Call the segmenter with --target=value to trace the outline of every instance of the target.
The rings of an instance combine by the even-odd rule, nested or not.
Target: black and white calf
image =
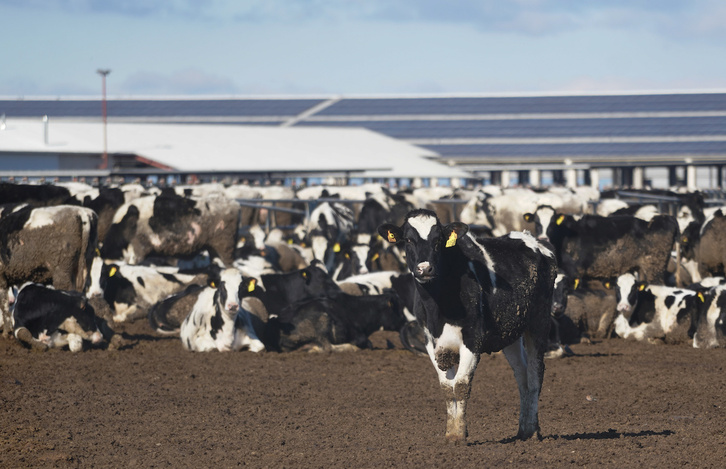
[[[663,339],[669,342],[685,342],[694,337],[696,323],[701,311],[705,308],[706,298],[702,293],[687,289],[658,285],[648,285],[644,282],[639,281],[637,274],[627,273],[618,277],[616,295],[618,303],[617,308],[618,314],[614,322],[616,335],[626,339],[644,340]]]
[[[68,345],[71,352],[77,352],[83,349],[83,339],[96,344],[102,341],[103,335],[99,327],[101,320],[97,317],[93,308],[82,294],[78,292],[57,290],[40,284],[29,283],[23,286],[18,292],[13,313],[13,328],[15,336],[35,348],[45,349],[50,348],[58,348]]]
[[[91,285],[87,293],[89,298],[102,296],[111,308],[114,322],[124,322],[146,317],[151,307],[165,298],[184,289],[187,285],[198,280],[206,275],[189,274],[181,273],[177,267],[155,267],[139,265],[131,265],[123,263],[105,263],[97,256],[93,262],[91,272]]]
[[[237,351],[245,348],[253,352],[259,352],[264,350],[264,345],[258,338],[252,326],[248,311],[240,307],[239,291],[244,279],[238,269],[230,268],[221,271],[219,283],[212,286],[206,287],[198,296],[197,300],[188,316],[181,325],[180,334],[183,345],[187,350],[204,352],[213,350],[224,351]]]
[[[502,350],[513,369],[520,393],[520,412],[518,438],[526,439],[539,432],[538,403],[544,372],[544,355],[547,347],[556,264],[553,252],[528,233],[514,232],[499,238],[477,240],[468,233],[468,225],[456,222],[443,227],[433,211],[416,210],[409,213],[402,227],[386,224],[379,226],[379,234],[392,243],[405,242],[407,264],[414,276],[416,289],[414,314],[423,327],[427,340],[426,348],[445,393],[447,412],[446,439],[455,442],[464,441],[467,435],[465,416],[473,376],[481,355]]]

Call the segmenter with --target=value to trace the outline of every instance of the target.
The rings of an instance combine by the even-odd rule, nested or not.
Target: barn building
[[[102,102],[97,98],[0,98],[0,173],[35,171],[97,171],[106,147],[109,162],[107,175],[173,174],[183,176],[232,174],[253,178],[326,176],[369,179],[406,178],[427,183],[460,183],[464,179],[488,183],[546,185],[550,184],[608,186],[638,188],[651,187],[722,188],[726,161],[726,91],[638,93],[478,95],[266,97],[218,97],[110,98],[107,102],[107,126],[103,126],[101,116]],[[13,127],[18,135],[23,126],[25,137],[11,138]]]

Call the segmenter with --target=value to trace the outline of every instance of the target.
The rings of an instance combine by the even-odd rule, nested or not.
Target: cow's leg
[[[448,350],[458,358],[457,362],[448,368],[442,366],[437,360],[436,354],[430,340],[428,341],[427,350],[437,372],[441,387],[444,392],[447,411],[446,440],[457,444],[466,440],[468,434],[466,422],[466,408],[470,393],[473,376],[480,357],[473,353],[461,344],[457,353],[452,350]]]
[[[520,401],[521,405],[520,414],[520,425],[517,437],[525,440],[536,434],[539,436],[538,407],[539,403],[539,397],[543,381],[544,373],[544,356],[546,348],[547,335],[539,334],[528,331],[524,335],[522,341],[526,359],[526,386],[524,394],[520,391]]]
[[[49,342],[39,340],[32,336],[31,332],[25,327],[21,327],[15,332],[15,336],[21,341],[28,344],[31,348],[35,350],[46,351],[49,347]]]
[[[3,327],[2,337],[7,338],[12,334],[13,325],[12,327],[12,314],[10,310],[8,294],[8,287],[4,282],[0,282],[0,313],[2,317]]]

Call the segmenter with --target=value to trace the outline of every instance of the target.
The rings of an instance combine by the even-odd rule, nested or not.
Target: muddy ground
[[[574,356],[548,361],[539,411],[543,440],[511,441],[517,430],[518,396],[512,372],[503,356],[484,356],[476,374],[469,409],[469,438],[467,446],[444,445],[445,404],[429,359],[403,350],[395,334],[379,333],[373,338],[376,349],[356,353],[316,354],[195,353],[184,351],[178,339],[158,336],[142,321],[121,328],[130,344],[117,351],[94,349],[74,354],[66,351],[32,352],[12,340],[0,339],[0,467],[269,467],[273,468],[362,467],[536,467],[588,466],[593,467],[726,467],[726,349],[697,350],[685,345],[653,345],[614,339],[572,346]]]

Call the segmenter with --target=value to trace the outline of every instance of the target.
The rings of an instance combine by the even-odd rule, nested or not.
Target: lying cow
[[[114,322],[132,321],[147,316],[151,307],[168,296],[183,290],[187,285],[198,280],[202,275],[180,273],[178,268],[172,267],[155,267],[117,263],[105,264],[97,256],[92,266],[92,281],[88,293],[89,297],[103,296],[112,311]]]
[[[456,222],[443,227],[433,211],[423,210],[410,211],[401,227],[390,224],[381,225],[377,232],[391,243],[405,243],[407,264],[415,279],[416,292],[414,314],[423,327],[427,338],[426,349],[435,368],[447,402],[446,440],[457,442],[465,441],[467,434],[465,414],[473,376],[481,354],[503,350],[514,372],[520,392],[520,413],[518,438],[527,439],[539,432],[538,405],[544,372],[544,357],[548,339],[554,282],[557,268],[554,254],[549,248],[527,233],[515,232],[499,238],[477,240],[468,233],[468,225]]]
[[[627,273],[617,277],[617,288],[616,295],[618,302],[617,309],[618,315],[614,321],[615,333],[619,336],[626,339],[645,340],[651,341],[661,339],[671,343],[681,343],[691,341],[695,332],[695,325],[700,312],[704,307],[706,300],[703,294],[692,290],[658,285],[649,285],[638,280],[638,275],[633,273]]]
[[[0,300],[4,325],[3,335],[8,336],[12,328],[7,294],[9,287],[32,282],[53,285],[56,289],[82,292],[86,288],[92,259],[97,245],[97,216],[93,211],[87,208],[65,205],[34,208],[28,206],[0,218]]]
[[[23,286],[17,294],[13,316],[13,328],[15,336],[20,340],[37,349],[60,348],[67,345],[72,352],[82,351],[84,339],[94,344],[100,343],[104,337],[99,326],[103,322],[96,315],[92,306],[88,304],[87,299],[78,292],[63,291],[32,283]],[[106,328],[107,340],[114,333]]]
[[[217,350],[221,352],[247,349],[253,352],[259,352],[265,349],[264,345],[257,337],[251,323],[249,312],[240,307],[239,291],[243,281],[243,277],[237,269],[230,268],[221,271],[219,283],[208,287],[199,293],[197,300],[189,314],[182,324],[180,330],[180,337],[183,345],[187,350],[203,352]]]
[[[369,337],[374,332],[379,330],[398,331],[406,322],[398,297],[394,292],[386,292],[379,295],[357,296],[339,293],[332,297],[311,299],[293,304],[270,321],[268,328],[272,325],[277,331],[275,335],[268,332],[267,337],[276,337],[277,341],[274,348],[284,352],[302,349],[310,351],[348,351],[363,348],[372,348]]]

